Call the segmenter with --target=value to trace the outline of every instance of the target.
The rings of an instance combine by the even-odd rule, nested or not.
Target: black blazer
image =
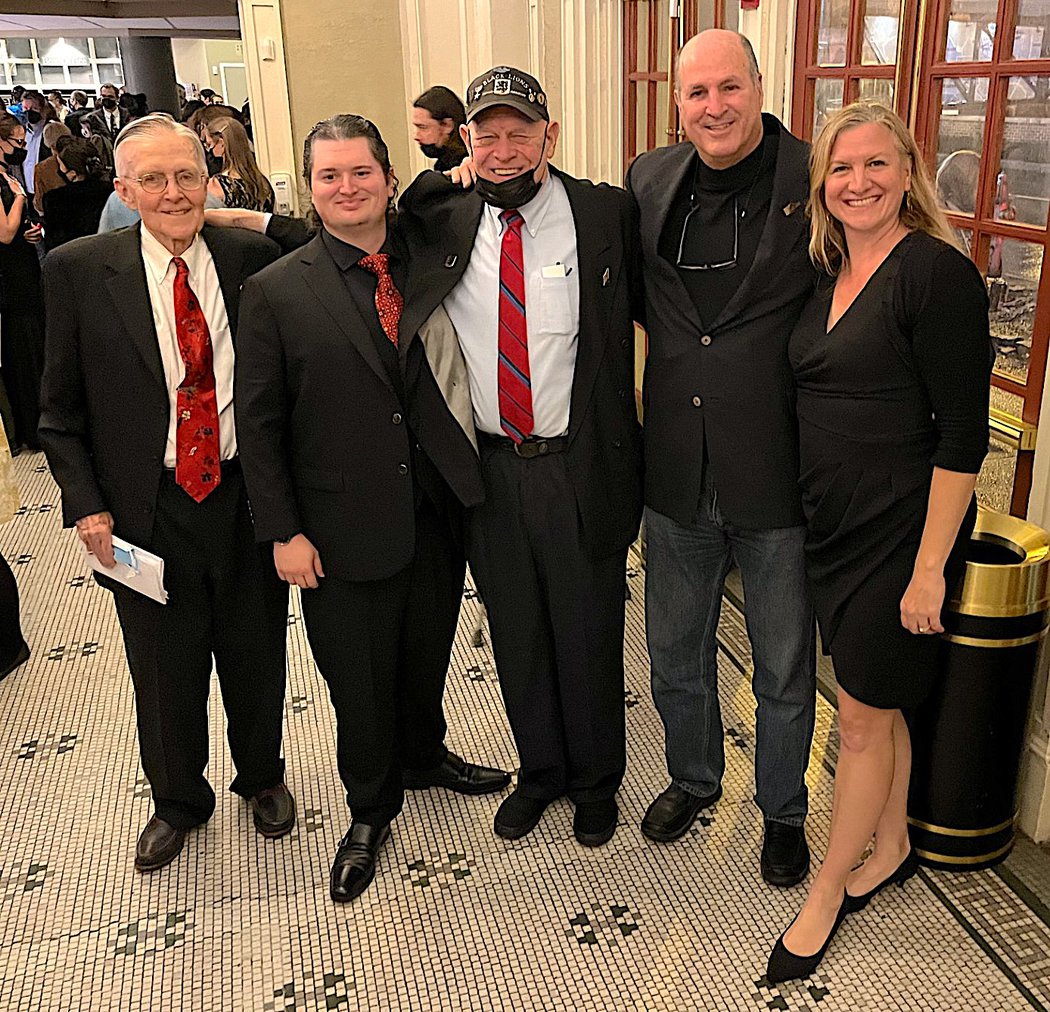
[[[625,549],[637,536],[641,511],[641,435],[634,399],[634,317],[642,314],[637,233],[633,202],[621,188],[579,180],[551,167],[551,171],[563,182],[576,224],[580,282],[580,329],[571,398],[567,453],[581,519],[585,547],[593,557]],[[410,247],[418,285],[412,301],[418,322],[425,318],[457,284],[468,265],[484,205],[480,197],[453,184],[441,174],[427,170],[416,179],[401,199],[401,224]]]
[[[743,528],[764,529],[803,524],[799,486],[798,443],[793,381],[787,354],[787,341],[817,278],[807,252],[808,147],[778,123],[780,134],[771,205],[754,263],[733,297],[706,332],[675,266],[659,256],[659,238],[674,201],[692,167],[696,149],[688,142],[643,153],[628,171],[627,186],[637,201],[641,225],[649,347],[643,389],[646,463],[645,504],[685,525],[694,517],[701,492],[704,440],[721,511],[728,521]]]
[[[326,575],[356,581],[383,579],[408,566],[415,551],[415,484],[412,476],[414,441],[438,471],[464,506],[480,502],[483,496],[478,460],[468,439],[449,412],[426,363],[423,349],[413,335],[420,318],[410,311],[411,263],[398,347],[404,360],[405,406],[384,366],[369,329],[319,233],[304,248],[283,258],[246,283],[238,341],[235,398],[240,453],[259,541],[272,540],[302,531],[318,549]]]
[[[81,517],[108,510],[113,514],[116,534],[136,544],[150,543],[171,411],[141,253],[139,224],[122,230],[75,240],[48,254],[43,269],[46,309],[46,348],[39,433],[51,470],[62,491],[64,524],[70,526]],[[275,259],[278,247],[263,237],[245,230],[204,227],[202,235],[215,262],[232,335],[236,335],[240,288],[246,278]]]

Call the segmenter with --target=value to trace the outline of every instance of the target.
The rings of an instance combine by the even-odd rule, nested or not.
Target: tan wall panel
[[[402,73],[403,59],[399,6],[389,0],[310,0],[306,2],[285,2],[281,8],[292,130],[296,150],[300,149],[307,133],[318,120],[348,111],[365,116],[377,124],[388,146],[395,170],[409,164],[408,102]]]

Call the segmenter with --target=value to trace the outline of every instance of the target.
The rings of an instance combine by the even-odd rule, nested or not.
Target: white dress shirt
[[[234,350],[222,292],[213,259],[203,239],[198,235],[181,257],[188,266],[188,282],[205,316],[211,337],[219,424],[221,460],[228,460],[237,454],[233,401]],[[185,368],[177,340],[173,290],[176,273],[172,255],[147,228],[141,227],[141,248],[153,316],[170,403],[168,435],[164,461],[165,468],[176,467],[176,417],[177,391],[185,376]]]
[[[522,239],[526,297],[526,322],[535,436],[548,438],[567,434],[579,328],[579,269],[577,261],[576,223],[562,182],[549,173],[535,198],[519,209],[524,221]],[[443,303],[457,331],[468,372],[476,426],[482,432],[504,436],[500,423],[498,390],[499,270],[504,223],[500,219],[501,209],[486,204],[482,214],[469,263],[456,286]]]

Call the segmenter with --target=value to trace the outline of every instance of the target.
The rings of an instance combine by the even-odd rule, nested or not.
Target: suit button
[[[612,444],[614,448],[621,448],[622,444],[620,440],[614,440]]]
[[[627,349],[630,344],[629,340],[625,338],[621,340],[620,344],[622,349]]]
[[[693,396],[692,401],[693,406],[698,408],[702,406],[702,399],[698,396]]]
[[[153,506],[150,504],[148,504],[143,507],[143,511],[145,514],[149,514],[153,512]]]
[[[407,475],[409,471],[409,468],[407,464],[402,463],[398,465],[398,470],[399,474],[403,475]]]
[[[399,413],[394,413],[392,417],[392,423],[395,425],[400,425],[402,421],[402,415]]]
[[[620,399],[625,399],[626,397],[626,390],[622,389],[618,391],[618,395]]]
[[[701,339],[701,344],[704,346],[708,346],[712,343],[712,339],[710,335],[704,335]]]

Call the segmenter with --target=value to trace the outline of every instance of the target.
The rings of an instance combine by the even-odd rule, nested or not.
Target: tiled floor
[[[131,861],[136,835],[150,813],[149,790],[138,768],[131,690],[109,595],[84,578],[71,533],[60,531],[56,491],[40,456],[17,458],[26,509],[0,532],[0,547],[18,575],[32,660],[0,686],[0,1012],[167,1009],[642,1010],[1019,1010],[1050,1005],[1050,929],[995,871],[957,875],[926,872],[848,921],[815,978],[774,989],[761,980],[767,951],[800,904],[803,890],[772,891],[759,880],[760,818],[752,800],[753,701],[747,683],[748,652],[740,612],[727,603],[722,624],[722,703],[728,727],[725,796],[682,841],[664,847],[646,843],[637,824],[649,800],[665,783],[660,722],[650,700],[642,621],[644,576],[632,569],[626,645],[629,769],[620,797],[621,825],[611,845],[591,852],[574,844],[568,804],[554,804],[531,836],[509,845],[490,831],[498,798],[468,799],[436,791],[413,793],[383,853],[375,885],[350,908],[337,908],[327,897],[327,868],[348,819],[335,769],[331,712],[296,614],[291,617],[285,752],[301,818],[292,835],[274,843],[255,834],[245,803],[223,791],[217,812],[171,868],[148,877],[134,873]],[[451,746],[468,757],[513,768],[515,759],[488,650],[470,647],[465,629],[476,607],[469,593],[446,693]],[[831,793],[826,758],[836,753],[832,710],[821,700],[811,769],[811,840],[818,855],[826,839]],[[212,712],[212,781],[218,788],[232,779],[217,691]]]

